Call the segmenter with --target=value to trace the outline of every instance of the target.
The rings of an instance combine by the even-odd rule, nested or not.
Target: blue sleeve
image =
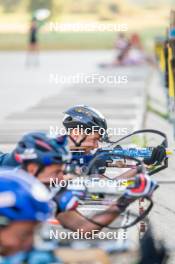
[[[7,153],[2,153],[1,151],[0,156],[0,166],[3,166],[3,162],[5,157],[9,155],[8,153],[6,154]]]
[[[12,153],[0,153],[0,166],[15,167],[19,166],[19,164],[13,157]]]
[[[52,251],[40,250],[33,250],[35,251],[31,251],[30,255],[29,253],[28,262],[30,264],[48,264],[52,263],[57,264],[63,264],[63,262],[57,257],[56,257]]]

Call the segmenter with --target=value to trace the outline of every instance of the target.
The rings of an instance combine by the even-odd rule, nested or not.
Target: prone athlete
[[[36,132],[34,133],[30,133],[24,136],[18,143],[13,152],[13,157],[18,161],[18,165],[20,164],[19,172],[26,172],[35,177],[47,186],[49,187],[50,179],[58,179],[60,182],[65,176],[65,164],[70,158],[70,153],[69,153],[67,137],[65,136],[54,138],[49,137],[44,133]],[[104,226],[108,225],[116,219],[125,209],[131,202],[133,197],[133,201],[140,197],[150,196],[154,190],[156,185],[154,181],[145,176],[143,180],[143,175],[138,175],[138,183],[135,192],[131,189],[127,188],[123,196],[125,203],[123,201],[119,204],[113,204],[101,214],[93,216],[92,220],[98,222],[99,225],[91,222],[76,211],[79,204],[79,197],[71,191],[64,189],[58,190],[54,195],[51,202],[54,208],[54,217],[59,220],[62,225],[67,228],[76,231],[80,229],[84,232],[88,232],[94,230],[101,230]],[[128,199],[128,192],[130,192],[130,196]],[[139,188],[141,184],[142,188]],[[137,196],[134,194],[137,193]]]

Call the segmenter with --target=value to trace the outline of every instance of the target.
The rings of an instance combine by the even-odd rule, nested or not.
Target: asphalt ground
[[[56,53],[52,53],[45,53],[40,55],[40,65],[36,66],[26,66],[25,61],[26,60],[25,53],[12,53],[0,54],[0,62],[3,69],[3,75],[1,75],[0,108],[1,112],[0,125],[0,144],[2,144],[2,148],[6,148],[4,144],[9,147],[15,143],[26,132],[36,130],[45,130],[49,131],[51,126],[55,126],[60,127],[63,116],[63,112],[69,107],[76,104],[87,104],[97,108],[102,111],[109,121],[109,127],[117,127],[118,135],[123,127],[129,132],[141,127],[144,108],[144,96],[146,83],[144,79],[148,77],[148,71],[143,68],[137,67],[133,71],[129,68],[113,70],[100,70],[97,66],[97,64],[108,58],[109,62],[112,56],[110,52],[70,52]],[[72,76],[82,75],[91,77],[91,82],[94,74],[106,81],[103,84],[98,78],[89,84],[84,79],[75,83],[64,82],[57,78],[66,78]],[[112,84],[108,83],[107,76],[111,75],[116,77]],[[125,76],[125,82],[121,81],[122,76]]]
[[[156,82],[160,76],[153,74],[153,70],[146,66],[138,67],[119,67],[115,69],[101,69],[97,67],[97,64],[110,59],[114,53],[102,51],[96,52],[90,52],[81,52],[45,53],[40,55],[40,64],[37,66],[26,66],[26,57],[25,53],[12,53],[0,54],[0,64],[3,69],[3,74],[0,79],[0,107],[1,111],[0,126],[0,142],[2,151],[8,151],[12,149],[17,141],[24,133],[35,130],[50,131],[51,127],[60,128],[65,109],[76,104],[88,104],[100,110],[107,117],[109,127],[113,128],[117,128],[117,138],[122,136],[122,128],[126,129],[128,133],[144,127],[151,128],[156,128],[167,132],[172,143],[171,126],[165,121],[151,113],[146,114],[146,100],[148,93],[154,94],[153,97],[158,98],[163,98],[162,89],[160,81]],[[155,208],[150,215],[154,225],[156,236],[164,238],[169,247],[173,249],[174,241],[174,216],[175,212],[174,199],[174,185],[161,185],[155,195]],[[123,83],[102,83],[96,79],[93,84],[85,83],[69,83],[65,84],[58,82],[56,78],[61,76],[80,75],[83,73],[86,77],[89,73],[104,76],[127,76],[127,82]],[[168,168],[155,177],[172,181],[174,167],[173,158],[170,158],[170,164]],[[129,238],[135,248],[138,244],[138,231],[136,227],[128,231]],[[118,262],[118,257],[114,256],[111,263],[128,263],[128,258],[125,257]],[[174,257],[170,263],[174,263]]]

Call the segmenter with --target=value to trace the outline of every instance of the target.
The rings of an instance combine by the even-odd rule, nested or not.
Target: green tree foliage
[[[101,3],[100,3],[98,11],[99,19],[104,20],[108,20],[116,18],[117,14],[120,13],[120,1],[110,0],[106,1],[101,1]]]
[[[54,17],[58,18],[60,14],[64,12],[64,8],[65,2],[69,1],[67,0],[68,1],[62,0],[52,0],[53,4],[52,2],[52,11],[51,9],[52,13],[52,17]]]
[[[19,6],[21,4],[21,0],[0,0],[0,5],[3,7],[3,11],[7,13],[9,12],[13,12],[16,11],[16,10]]]
[[[38,9],[45,8],[51,10],[52,10],[53,6],[53,1],[51,0],[31,0],[29,1],[29,5],[28,7],[30,12],[32,12]]]

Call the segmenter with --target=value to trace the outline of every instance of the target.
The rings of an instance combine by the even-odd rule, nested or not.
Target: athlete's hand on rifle
[[[144,159],[144,163],[147,165],[151,165],[154,164],[158,165],[161,164],[164,159],[165,159],[166,155],[166,148],[165,150],[164,146],[160,145],[154,148],[153,149],[151,157],[147,159]]]
[[[134,201],[139,198],[147,197],[151,197],[151,196],[154,191],[158,186],[155,180],[151,179],[150,177],[143,174],[139,174],[141,175],[136,176],[134,182],[127,187],[124,193],[119,199],[117,202],[117,206],[119,207],[121,211],[123,211]]]
[[[78,207],[79,203],[79,200],[77,196],[75,195],[74,195],[73,191],[69,190],[66,190],[66,188],[62,188],[62,190],[57,193],[54,198],[55,203],[56,201],[57,209],[57,213],[65,212],[67,211],[74,210]]]
[[[135,183],[133,183],[127,187],[125,192],[124,195],[127,198],[135,198],[146,197],[150,197],[154,191],[158,186],[155,180],[151,179],[150,177],[143,174],[139,174],[141,175],[136,176],[134,182]]]

